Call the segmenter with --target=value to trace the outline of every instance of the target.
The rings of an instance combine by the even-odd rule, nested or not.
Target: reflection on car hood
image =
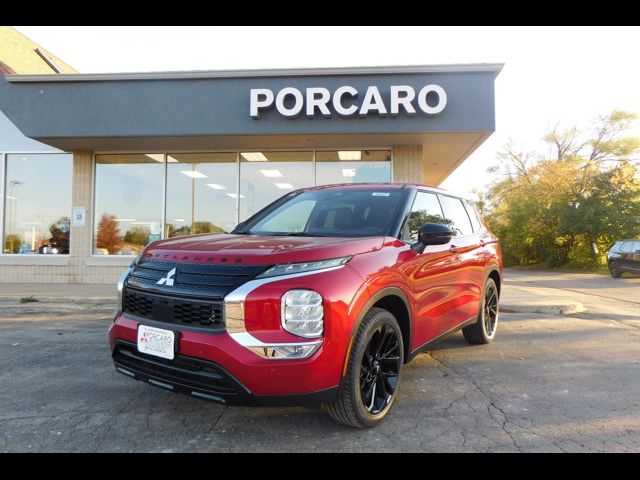
[[[312,261],[340,257],[378,250],[382,247],[384,239],[382,236],[358,238],[328,237],[265,236],[255,235],[222,234],[205,234],[160,240],[149,245],[145,250],[144,255],[163,259],[220,263],[266,264]]]

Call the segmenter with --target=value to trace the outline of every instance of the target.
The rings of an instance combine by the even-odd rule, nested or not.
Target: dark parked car
[[[609,251],[607,255],[608,261],[608,266],[612,278],[619,278],[623,272],[636,273],[640,274],[640,240],[632,239],[617,241]]]

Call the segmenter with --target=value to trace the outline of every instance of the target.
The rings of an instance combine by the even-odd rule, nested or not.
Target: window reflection
[[[240,213],[240,221],[244,220],[278,198],[294,189],[311,186],[314,184],[313,171],[313,151],[300,151],[296,152],[245,152],[240,154],[240,197],[239,201]]]
[[[231,153],[172,153],[167,156],[167,201],[165,237],[171,237],[191,234],[228,232],[236,226],[236,209],[238,181],[237,153]]]
[[[341,183],[389,182],[391,178],[391,152],[387,150],[342,150],[338,151],[316,151],[316,185],[321,185]]]
[[[70,239],[70,221],[72,185],[72,156],[68,154],[8,154],[6,163],[5,232],[3,252],[17,254],[68,254]]]
[[[161,230],[164,154],[106,154],[96,155],[95,188],[95,208],[94,253],[108,255],[138,255],[147,243],[161,238]]]

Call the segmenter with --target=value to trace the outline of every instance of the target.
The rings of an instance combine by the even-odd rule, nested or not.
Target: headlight
[[[290,290],[283,295],[281,302],[281,322],[284,329],[292,334],[307,338],[320,337],[323,333],[323,301],[322,297],[319,293],[312,290]]]
[[[300,273],[337,267],[347,263],[351,258],[351,256],[342,257],[333,259],[309,262],[293,263],[275,265],[257,276],[256,278],[263,278],[291,274]]]

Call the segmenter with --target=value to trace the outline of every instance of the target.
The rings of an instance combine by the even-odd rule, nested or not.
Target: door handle
[[[455,245],[451,245],[449,249],[450,253],[457,253],[458,249],[459,248]]]
[[[483,247],[488,243],[486,242],[485,241],[481,239],[479,243],[480,247]]]

